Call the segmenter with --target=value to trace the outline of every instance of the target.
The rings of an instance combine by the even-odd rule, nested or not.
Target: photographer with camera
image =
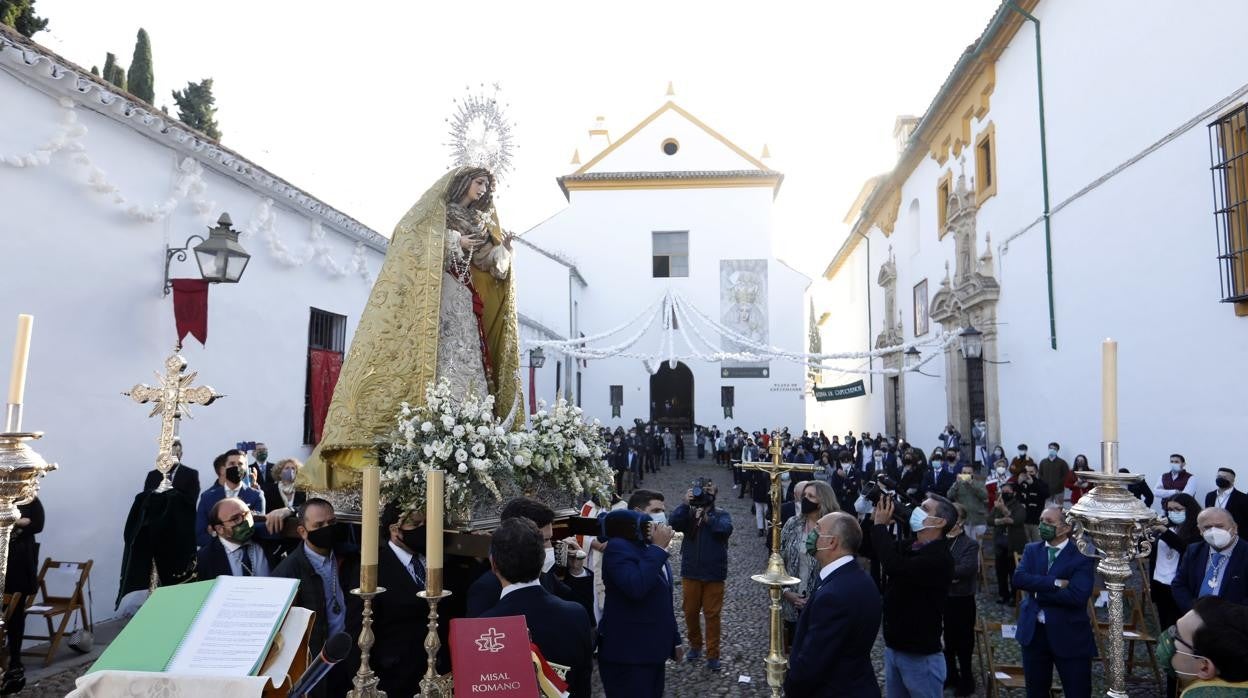
[[[720,671],[720,619],[728,567],[727,554],[728,540],[733,530],[731,516],[728,511],[715,507],[715,499],[718,489],[709,478],[697,478],[686,493],[684,502],[673,511],[670,520],[673,529],[684,534],[686,539],[681,551],[683,606],[690,646],[686,659],[695,660],[701,657],[702,648],[701,615],[706,619],[706,648],[707,668],[712,671]]]
[[[871,535],[875,554],[880,563],[884,580],[883,631],[885,642],[885,683],[889,696],[943,696],[946,667],[942,649],[942,614],[953,578],[954,562],[946,535],[958,520],[956,509],[950,501],[937,495],[928,495],[920,506],[905,514],[906,507],[893,497],[876,494]],[[888,527],[898,513],[905,515],[915,536],[913,541],[897,541]]]
[[[674,536],[673,528],[652,522],[650,515],[622,508],[600,516],[603,530],[599,540],[608,543],[602,553],[601,570],[606,596],[598,629],[599,672],[607,698],[659,698],[664,695],[665,660],[680,660],[680,638],[675,619],[672,595],[672,573],[665,548]]]

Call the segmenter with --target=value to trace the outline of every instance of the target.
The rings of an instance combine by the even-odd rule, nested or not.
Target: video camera
[[[898,492],[898,482],[892,477],[885,473],[879,473],[876,478],[867,482],[862,489],[862,496],[868,500],[873,506],[878,506],[882,498],[891,498],[894,504],[893,518],[898,522],[907,523],[913,510],[916,506],[906,494]]]
[[[690,506],[700,508],[710,507],[714,503],[715,496],[713,492],[713,483],[711,479],[707,478],[697,478],[691,484],[691,489]]]

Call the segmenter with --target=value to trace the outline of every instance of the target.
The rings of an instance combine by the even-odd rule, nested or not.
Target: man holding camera
[[[685,501],[675,509],[670,518],[671,525],[674,530],[685,534],[686,541],[682,547],[682,576],[683,606],[690,648],[685,659],[695,660],[701,657],[702,646],[701,615],[706,619],[706,648],[707,668],[712,671],[720,671],[720,617],[723,604],[725,580],[727,575],[727,549],[733,526],[729,512],[715,507],[717,488],[709,479],[699,478],[685,494]]]
[[[942,613],[953,578],[954,564],[946,535],[958,520],[956,509],[950,501],[937,495],[928,495],[920,507],[914,508],[907,518],[915,537],[913,541],[896,541],[888,527],[898,509],[894,497],[879,496],[873,510],[872,543],[884,575],[883,630],[885,641],[885,684],[888,697],[940,698],[943,694],[946,667],[942,649]]]

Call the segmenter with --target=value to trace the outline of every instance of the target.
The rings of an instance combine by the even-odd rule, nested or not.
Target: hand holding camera
[[[666,549],[674,536],[674,532],[672,528],[664,524],[653,524],[650,530],[652,543],[662,548]]]
[[[892,519],[895,506],[891,497],[881,497],[876,502],[873,511],[873,519],[875,524],[880,525],[887,525]]]

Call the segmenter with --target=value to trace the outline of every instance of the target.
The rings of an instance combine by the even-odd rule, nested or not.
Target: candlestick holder
[[[1124,619],[1123,596],[1126,582],[1132,573],[1132,560],[1147,556],[1151,551],[1154,527],[1165,524],[1161,518],[1128,490],[1128,485],[1145,479],[1142,474],[1118,473],[1118,442],[1101,442],[1102,472],[1081,471],[1076,474],[1081,482],[1092,484],[1093,488],[1079,500],[1065,516],[1074,529],[1071,536],[1081,553],[1099,560],[1097,570],[1103,577],[1109,596],[1109,622],[1107,656],[1103,659],[1109,675],[1109,688],[1106,693],[1113,698],[1126,698],[1126,662],[1123,631]]]
[[[385,587],[375,587],[375,591],[364,591],[359,587],[350,592],[363,600],[362,627],[358,640],[358,645],[360,649],[360,666],[353,680],[353,689],[347,693],[348,698],[386,698],[386,693],[377,687],[379,679],[372,670],[369,662],[370,652],[374,642],[374,636],[372,630],[372,601],[374,597],[386,591]]]
[[[9,542],[14,524],[21,516],[18,505],[31,502],[39,491],[38,479],[57,468],[56,463],[49,463],[29,446],[28,442],[42,438],[42,432],[26,432],[15,431],[0,433],[0,596],[4,590],[4,581],[7,574]],[[6,623],[0,617],[0,636],[4,635]]]
[[[420,683],[421,694],[422,698],[450,698],[453,694],[453,687],[450,675],[442,676],[437,673],[437,656],[441,646],[440,638],[438,634],[438,618],[437,603],[450,596],[451,592],[444,589],[432,595],[427,591],[417,592],[419,596],[429,604],[430,610],[428,616],[429,620],[424,645],[427,655],[427,670]],[[431,579],[435,570],[429,569],[428,572]]]

